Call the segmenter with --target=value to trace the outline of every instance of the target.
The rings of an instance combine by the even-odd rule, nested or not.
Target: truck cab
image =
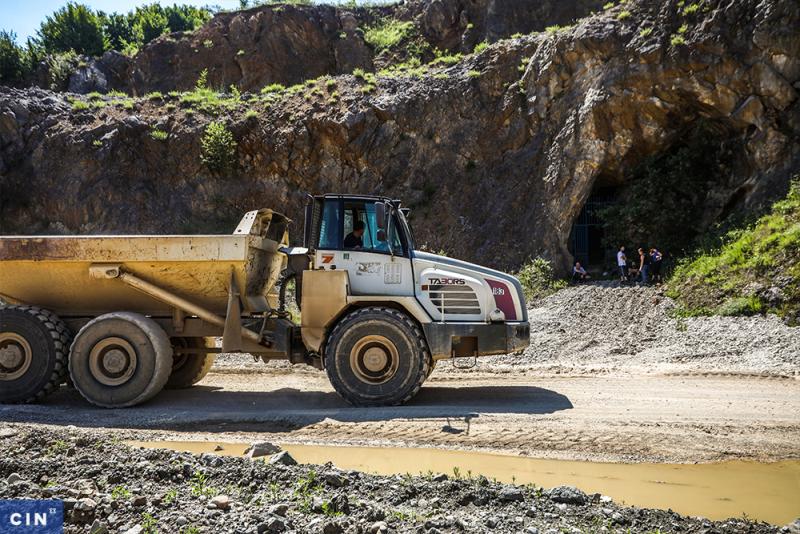
[[[346,273],[348,305],[337,314],[368,306],[387,306],[408,315],[422,330],[430,355],[432,368],[436,361],[457,357],[473,357],[519,351],[528,346],[530,333],[522,287],[515,277],[498,271],[451,258],[417,250],[407,218],[409,211],[401,206],[400,201],[376,196],[326,194],[309,198],[306,211],[305,246],[311,258],[311,276],[326,276],[318,273]],[[341,315],[331,318],[327,326],[334,325]]]

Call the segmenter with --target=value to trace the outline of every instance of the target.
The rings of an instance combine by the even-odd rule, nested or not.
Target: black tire
[[[64,382],[67,371],[67,358],[71,337],[70,331],[63,322],[52,312],[31,306],[0,305],[0,403],[25,403],[36,402],[55,390]]]
[[[192,338],[180,337],[171,339],[173,350],[173,363],[170,375],[166,385],[167,389],[181,389],[190,387],[201,381],[208,373],[214,364],[216,353],[179,354],[180,348],[187,348],[200,349],[208,347],[205,338]]]
[[[380,307],[370,307],[357,310],[346,315],[333,329],[326,344],[324,365],[330,381],[336,391],[349,403],[356,406],[388,406],[402,404],[414,397],[427,377],[431,363],[430,353],[422,331],[407,315],[395,309]]]
[[[163,389],[169,377],[172,366],[172,349],[168,336],[160,326],[151,319],[137,313],[117,312],[102,315],[87,323],[76,335],[72,345],[69,363],[70,376],[76,388],[86,400],[98,406],[110,408],[129,407],[149,400]]]

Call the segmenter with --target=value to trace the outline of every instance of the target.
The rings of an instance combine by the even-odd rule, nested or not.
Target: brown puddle
[[[299,463],[322,464],[329,461],[340,468],[387,475],[395,474],[444,473],[453,476],[455,468],[461,477],[482,475],[504,482],[531,483],[548,488],[560,485],[573,485],[588,493],[599,493],[610,496],[618,503],[651,508],[671,509],[681,514],[719,520],[746,514],[748,518],[784,526],[800,516],[800,461],[785,461],[770,463],[735,461],[706,464],[628,464],[549,460],[488,453],[434,449],[290,445],[282,445]],[[161,441],[144,442],[128,441],[130,446],[233,456],[242,456],[249,445],[241,443]]]

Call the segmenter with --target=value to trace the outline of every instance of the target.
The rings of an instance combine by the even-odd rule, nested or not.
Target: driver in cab
[[[347,235],[344,240],[344,248],[349,249],[363,249],[363,237],[365,230],[365,222],[358,220],[353,223],[353,231],[348,234]]]

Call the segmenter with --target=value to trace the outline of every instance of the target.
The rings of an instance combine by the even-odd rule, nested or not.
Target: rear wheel
[[[8,305],[0,307],[0,403],[14,403],[35,402],[56,389],[64,381],[66,374],[68,350],[71,336],[65,324],[53,313],[36,307]]]
[[[208,348],[206,338],[192,338],[180,337],[171,339],[173,350],[173,362],[170,376],[165,387],[172,389],[179,389],[191,387],[202,380],[208,373],[214,364],[216,353],[194,352],[183,352],[183,349],[201,350]]]
[[[334,328],[326,345],[325,354],[325,368],[331,383],[338,393],[351,404],[358,406],[375,406],[400,404],[409,400],[417,393],[428,374],[431,359],[427,344],[419,327],[406,314],[390,308],[372,307],[357,310],[344,317]]]
[[[128,407],[147,401],[161,391],[168,380],[172,366],[172,348],[167,335],[161,327],[151,319],[139,314],[127,312],[116,312],[99,316],[87,324],[78,332],[72,345],[69,363],[69,372],[76,389],[91,403],[104,407]]]

